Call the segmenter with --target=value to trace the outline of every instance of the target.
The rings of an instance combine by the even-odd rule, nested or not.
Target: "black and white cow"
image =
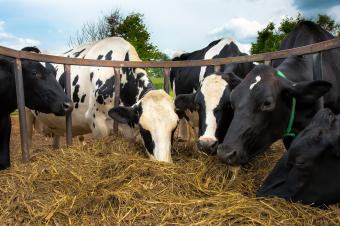
[[[204,79],[208,76],[214,73],[214,66],[203,66],[201,67],[194,67],[172,68],[170,75],[171,83],[173,87],[174,93],[177,97],[175,103],[181,104],[181,109],[184,110],[186,106],[182,102],[189,97],[193,100],[194,96],[198,96],[196,104],[198,108],[190,109],[192,111],[186,111],[187,118],[191,118],[189,122],[194,127],[199,127],[199,132],[198,145],[199,149],[210,153],[216,151],[217,144],[221,142],[228,126],[226,122],[230,120],[229,118],[232,112],[226,113],[227,109],[223,109],[224,113],[220,115],[220,106],[226,106],[229,99],[230,87],[227,86],[226,80],[219,76],[209,79]],[[211,42],[206,48],[189,53],[184,53],[172,60],[196,60],[209,59],[247,55],[243,53],[241,53],[236,44],[230,38],[225,38]],[[222,65],[220,70],[225,74],[234,74],[242,78],[254,67],[253,63],[247,63],[239,64],[234,63],[230,64]],[[186,120],[180,120],[179,134],[179,138],[186,140],[188,135]],[[195,94],[198,89],[200,94]],[[232,78],[237,77],[233,75]],[[186,108],[189,109],[188,104]]]
[[[315,116],[309,125],[302,131],[298,135],[294,140],[287,153],[285,153],[265,180],[263,184],[257,193],[258,197],[276,196],[296,202],[301,202],[305,204],[318,206],[339,203],[340,201],[340,182],[338,179],[340,171],[340,115],[335,115],[330,109],[321,109]]]
[[[241,79],[233,73],[213,73],[203,79],[200,86],[195,93],[187,94],[182,94],[177,96],[175,102],[176,109],[180,111],[188,111],[192,112],[197,111],[198,115],[198,127],[199,129],[198,134],[199,138],[197,144],[199,149],[209,154],[215,154],[219,142],[222,142],[233,116],[233,111],[230,106],[229,96],[231,91],[241,82]]]
[[[337,61],[340,56],[340,50],[330,50],[323,52],[322,64],[323,76],[324,81],[313,81],[313,64],[312,55],[290,57],[286,59],[274,68],[270,66],[260,65],[255,67],[236,88],[232,91],[230,99],[232,105],[234,109],[234,116],[230,126],[222,144],[218,148],[218,156],[225,162],[232,165],[241,165],[247,163],[251,158],[267,149],[272,143],[279,139],[283,138],[287,147],[292,139],[293,133],[297,134],[307,126],[318,109],[317,102],[318,98],[327,93],[324,97],[325,106],[330,108],[336,113],[340,113],[340,94],[339,90],[340,86],[340,65]],[[307,21],[298,24],[283,42],[281,49],[297,47],[335,38],[329,33],[316,24]],[[284,136],[287,131],[289,120],[295,114],[292,131]],[[292,111],[294,101],[296,101],[296,110]]]
[[[25,103],[27,107],[38,110],[45,113],[53,113],[57,115],[65,115],[66,112],[71,111],[73,106],[71,100],[67,97],[59,83],[56,80],[55,70],[51,67],[46,67],[47,64],[28,60],[22,60],[22,67],[25,99]],[[15,84],[13,59],[2,56],[0,58],[0,106],[1,104],[0,113],[0,170],[7,169],[10,165],[10,152],[9,148],[11,128],[11,122],[10,113],[14,111],[17,107],[16,91]],[[34,48],[34,52],[40,52],[38,49]],[[25,50],[32,51],[32,49],[23,49]]]
[[[95,67],[73,66],[71,68],[72,96],[75,107],[72,113],[72,125],[73,135],[76,136],[91,133],[95,138],[104,137],[111,134],[113,122],[112,118],[123,124],[119,128],[123,135],[136,140],[140,133],[143,139],[146,149],[152,158],[162,161],[171,162],[171,146],[172,134],[177,127],[178,117],[175,111],[175,107],[171,97],[162,90],[155,90],[145,71],[140,68],[123,68],[121,71],[121,92],[120,107],[114,108],[114,99],[115,93],[114,80],[115,80],[113,68],[107,67]],[[128,61],[141,61],[134,47],[122,38],[112,37],[93,43],[82,45],[65,53],[64,56],[88,59]],[[36,117],[48,127],[56,135],[61,136],[65,135],[65,119],[48,114],[37,113]],[[65,74],[62,67],[57,65],[57,78],[62,86],[65,87]]]

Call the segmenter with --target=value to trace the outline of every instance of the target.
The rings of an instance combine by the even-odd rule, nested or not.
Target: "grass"
[[[156,88],[157,89],[164,89],[164,81],[163,77],[150,77],[150,78],[152,82]],[[173,96],[173,93],[171,87],[170,88],[170,96]]]

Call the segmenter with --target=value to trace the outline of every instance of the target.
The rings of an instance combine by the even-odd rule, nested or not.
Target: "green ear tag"
[[[294,96],[292,99],[292,104],[291,111],[290,115],[289,122],[288,126],[284,133],[283,137],[292,136],[290,137],[295,137],[296,134],[293,131],[292,133],[293,127],[293,125],[295,117],[296,102],[296,98]],[[287,78],[284,74],[284,73],[278,70],[277,69],[276,75],[282,78],[287,79]]]
[[[286,77],[281,71],[277,70],[277,74],[279,77],[286,78]]]

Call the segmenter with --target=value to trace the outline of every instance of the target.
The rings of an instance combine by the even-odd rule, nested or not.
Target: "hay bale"
[[[290,203],[280,199],[255,199],[255,192],[275,162],[282,154],[283,147],[281,143],[274,144],[272,150],[261,156],[242,170],[234,181],[231,181],[232,174],[225,165],[219,162],[215,157],[207,156],[197,151],[193,144],[187,146],[180,143],[174,143],[173,158],[174,164],[161,163],[149,160],[143,152],[143,148],[119,137],[112,137],[101,140],[89,140],[86,145],[77,145],[59,150],[51,150],[47,144],[33,151],[32,162],[26,165],[21,164],[16,160],[11,169],[0,172],[0,222],[7,224],[66,224],[105,225],[120,224],[151,225],[161,224],[236,225],[340,225],[340,217],[331,209],[323,210],[302,205]]]

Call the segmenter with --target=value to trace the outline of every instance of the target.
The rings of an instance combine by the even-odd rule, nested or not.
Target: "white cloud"
[[[5,18],[8,22],[7,27],[11,26],[11,33],[18,34],[22,26],[27,26],[32,27],[36,35],[26,34],[20,35],[33,37],[41,41],[41,48],[50,51],[66,48],[69,37],[73,35],[79,29],[83,23],[95,21],[112,10],[120,8],[124,16],[130,12],[138,12],[144,14],[145,22],[151,34],[151,41],[161,49],[182,49],[186,51],[193,51],[204,47],[213,40],[218,38],[206,33],[222,26],[224,22],[228,22],[234,18],[246,18],[250,21],[256,21],[260,24],[266,24],[270,21],[278,22],[281,16],[285,15],[289,16],[293,16],[297,15],[297,10],[293,4],[293,0],[219,0],[167,0],[163,1],[155,0],[145,0],[141,1],[131,0],[98,0],[94,1],[74,0],[60,0],[56,1],[36,0],[25,1],[21,0],[0,0],[1,5],[0,12],[9,12],[10,16],[9,18]],[[249,43],[253,40],[239,40],[239,37],[235,35],[226,35],[231,36],[243,43]],[[49,12],[47,13],[36,13],[38,12]],[[16,20],[11,20],[10,18],[16,18]],[[240,36],[245,35],[241,32]],[[49,30],[54,32],[45,32]],[[235,26],[239,26],[238,22]]]
[[[27,46],[36,46],[40,45],[40,41],[28,38],[18,37],[12,34],[5,31],[5,23],[4,21],[0,21],[0,45],[15,49],[20,49]]]
[[[165,49],[161,51],[171,58],[173,58],[179,56],[187,51],[176,49]]]
[[[245,53],[250,54],[251,44],[245,43],[236,42],[236,44],[241,52]]]
[[[248,41],[253,39],[257,36],[257,32],[262,29],[266,26],[262,24],[255,20],[249,20],[242,17],[237,17],[239,18],[233,18],[229,20],[224,24],[210,31],[209,34],[216,37],[220,37],[225,36],[232,37],[238,40]]]
[[[331,16],[336,20],[334,21],[340,22],[340,5],[336,6],[335,6],[329,9],[328,12],[330,15]]]

